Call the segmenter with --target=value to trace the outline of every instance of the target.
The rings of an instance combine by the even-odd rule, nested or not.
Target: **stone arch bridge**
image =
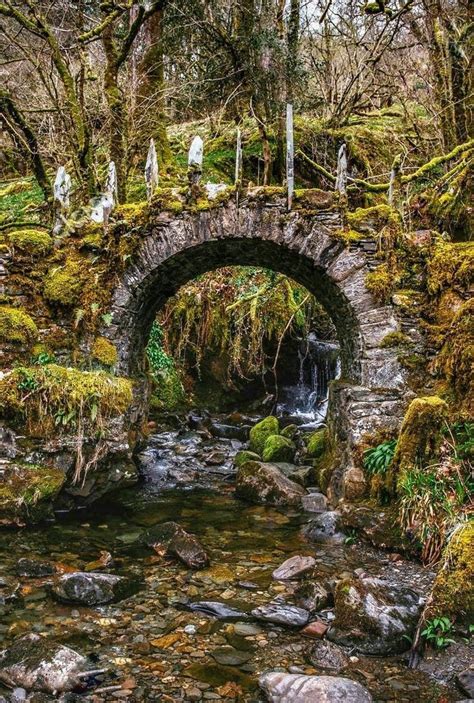
[[[341,348],[342,378],[331,385],[328,426],[341,450],[341,467],[334,475],[333,490],[336,495],[356,496],[364,478],[351,460],[351,450],[364,434],[373,432],[381,427],[397,428],[410,393],[405,372],[398,360],[396,349],[382,346],[383,339],[390,333],[401,331],[410,334],[411,322],[400,318],[395,306],[377,303],[365,286],[366,275],[378,264],[375,255],[377,246],[373,237],[356,239],[348,245],[341,235],[342,217],[335,194],[308,190],[306,205],[287,212],[284,196],[268,198],[256,189],[253,195],[249,194],[238,203],[232,197],[207,209],[191,208],[177,214],[162,211],[145,222],[140,246],[130,265],[119,278],[113,292],[111,308],[112,324],[103,332],[116,345],[119,355],[119,373],[136,377],[142,368],[145,348],[152,323],[160,306],[184,284],[202,273],[224,266],[245,265],[269,268],[292,278],[307,288],[323,306],[335,325]]]

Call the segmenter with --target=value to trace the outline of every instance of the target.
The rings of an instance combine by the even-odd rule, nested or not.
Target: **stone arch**
[[[334,322],[341,347],[342,379],[331,391],[329,418],[334,435],[345,448],[346,461],[350,465],[350,450],[364,434],[382,425],[397,425],[402,412],[403,398],[407,391],[405,375],[394,349],[382,348],[381,343],[386,335],[401,329],[393,306],[377,304],[365,286],[365,278],[372,264],[370,255],[359,247],[348,247],[337,233],[340,226],[340,213],[330,210],[307,213],[297,212],[287,213],[283,207],[257,202],[245,202],[238,207],[233,200],[223,205],[201,212],[188,211],[178,216],[169,215],[156,220],[151,217],[141,244],[132,263],[122,275],[114,292],[111,308],[112,322],[106,333],[118,347],[120,372],[134,377],[141,371],[145,348],[151,326],[157,311],[180,287],[202,273],[227,265],[248,265],[268,268],[289,276],[307,288],[322,304]]]

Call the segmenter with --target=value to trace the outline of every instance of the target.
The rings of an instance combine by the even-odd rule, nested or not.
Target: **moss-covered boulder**
[[[378,655],[387,655],[400,653],[410,648],[410,639],[414,633],[422,607],[419,594],[408,588],[376,578],[356,578],[341,581],[337,584],[334,595],[335,605],[335,620],[328,633],[328,638],[335,643],[350,647],[363,654]]]
[[[20,308],[5,306],[0,306],[0,341],[8,343],[24,344],[32,344],[37,338],[38,334],[38,330],[36,325],[32,318],[25,311]]]
[[[306,494],[305,489],[283,475],[278,468],[270,464],[254,461],[246,463],[238,469],[236,483],[236,496],[253,503],[274,505],[301,506],[301,497]]]
[[[291,440],[293,440],[296,436],[298,432],[298,426],[295,424],[291,424],[283,428],[280,433],[282,437],[285,437]]]
[[[272,435],[279,435],[279,426],[278,419],[273,416],[268,416],[256,424],[250,431],[250,439],[249,446],[250,450],[256,453],[260,456],[262,456],[266,440]]]
[[[65,474],[59,469],[31,464],[10,463],[3,471],[3,480],[0,486],[0,525],[20,525],[38,522],[51,516],[53,503],[65,481]]]
[[[14,248],[19,250],[32,256],[38,256],[47,253],[52,247],[53,242],[51,237],[45,230],[37,229],[20,229],[8,233],[8,241]]]
[[[234,466],[238,468],[244,464],[248,461],[259,461],[261,457],[257,453],[246,450],[242,450],[237,452],[233,460]]]
[[[448,381],[459,403],[470,413],[474,412],[474,375],[472,371],[474,364],[474,297],[462,305],[453,317],[440,352],[436,358],[433,365],[435,371]]]
[[[293,442],[289,439],[280,435],[271,435],[266,439],[263,451],[262,456],[264,462],[287,462],[291,463],[294,459],[296,448]]]
[[[429,292],[438,293],[445,289],[465,291],[471,286],[474,280],[474,242],[451,243],[439,238],[434,248],[432,255],[428,261],[427,266],[428,275],[427,284]]]
[[[327,431],[324,427],[323,429],[319,429],[314,432],[308,437],[306,447],[307,445],[307,455],[309,458],[316,459],[322,456],[327,447]]]
[[[444,562],[437,575],[434,586],[433,592],[432,609],[435,615],[449,617],[470,623],[474,622],[474,520],[470,520],[455,531],[445,550]]]
[[[441,439],[440,430],[448,414],[448,407],[445,401],[437,396],[416,397],[410,404],[405,415],[402,425],[390,471],[388,475],[388,490],[393,492],[396,479],[403,476],[405,472],[417,467],[425,465],[436,458]]]
[[[94,342],[91,350],[92,358],[104,366],[111,367],[117,363],[118,355],[115,345],[107,339],[103,337],[98,337]]]

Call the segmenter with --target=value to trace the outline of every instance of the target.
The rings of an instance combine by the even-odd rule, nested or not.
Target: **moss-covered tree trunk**
[[[158,160],[160,167],[170,161],[171,155],[166,126],[166,92],[165,69],[163,45],[163,32],[164,10],[159,8],[150,18],[146,27],[146,48],[141,67],[142,80],[139,98],[142,108],[147,114],[149,121],[147,136],[154,138]]]
[[[119,84],[119,66],[118,53],[115,45],[112,24],[103,31],[102,41],[106,58],[106,65],[104,75],[104,90],[110,113],[110,125],[109,148],[110,158],[115,164],[117,176],[117,191],[119,203],[125,202],[126,196],[126,144],[127,122],[127,111],[124,96]]]

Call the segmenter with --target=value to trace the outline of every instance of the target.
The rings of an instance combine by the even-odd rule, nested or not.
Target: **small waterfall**
[[[309,427],[317,426],[324,422],[327,411],[329,382],[340,376],[340,368],[339,345],[334,342],[328,342],[319,340],[314,333],[310,333],[307,338],[300,345],[298,349],[299,369],[297,384],[283,386],[280,390],[278,398],[277,411],[278,415],[289,415],[301,421]]]

